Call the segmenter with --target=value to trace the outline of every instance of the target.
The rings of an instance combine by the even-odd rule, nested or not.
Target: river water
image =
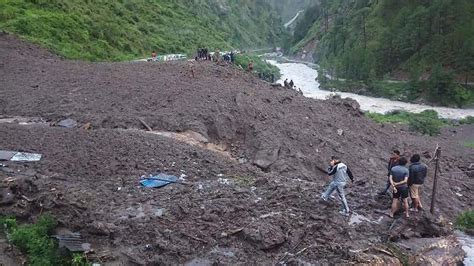
[[[428,109],[436,110],[440,116],[444,118],[455,119],[459,119],[468,116],[474,116],[474,109],[461,109],[441,107],[437,107],[391,100],[383,98],[370,97],[351,93],[336,92],[343,97],[348,97],[354,99],[359,102],[360,106],[363,111],[367,111],[380,113],[384,113],[395,110],[403,110],[417,113]],[[278,67],[282,75],[280,80],[278,82],[283,84],[284,79],[293,80],[296,86],[302,90],[305,96],[318,99],[325,99],[335,93],[319,89],[319,83],[315,80],[319,73],[314,69],[302,63],[278,63],[273,60],[266,60],[270,63]]]
[[[464,265],[474,265],[474,238],[463,233],[464,232],[457,231],[456,233],[458,240],[461,244],[463,249],[466,253],[466,256],[464,260]]]

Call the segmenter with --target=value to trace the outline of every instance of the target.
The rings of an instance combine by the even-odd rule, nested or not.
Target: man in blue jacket
[[[337,190],[339,196],[344,209],[339,212],[345,216],[349,215],[350,211],[344,192],[344,188],[349,178],[353,183],[354,178],[352,173],[348,167],[343,163],[341,162],[340,157],[332,156],[329,169],[328,167],[328,175],[333,177],[333,179],[326,190],[322,195],[322,200],[327,201],[328,199],[335,190]]]

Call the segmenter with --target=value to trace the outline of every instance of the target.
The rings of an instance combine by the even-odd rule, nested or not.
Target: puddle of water
[[[432,106],[408,103],[399,101],[395,101],[383,98],[378,98],[349,93],[338,92],[339,95],[344,98],[348,97],[354,99],[359,103],[362,110],[380,113],[384,113],[395,110],[404,110],[417,113],[429,109],[437,111],[441,117],[451,119],[459,119],[468,116],[474,116],[474,109],[461,109],[441,107],[436,107]],[[270,63],[276,66],[280,69],[282,75],[280,80],[278,82],[282,84],[285,79],[293,80],[298,88],[301,88],[305,96],[318,99],[325,99],[335,94],[332,92],[319,89],[320,84],[315,80],[318,76],[318,72],[305,64],[299,63],[278,63],[273,60],[266,60]]]
[[[474,265],[474,237],[468,235],[460,231],[456,231],[456,235],[458,240],[461,244],[462,245],[462,249],[466,252],[466,256],[463,262],[465,266],[466,265]]]

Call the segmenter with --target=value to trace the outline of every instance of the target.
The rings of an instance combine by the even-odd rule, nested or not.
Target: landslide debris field
[[[41,161],[28,163],[2,162],[7,167],[0,167],[0,215],[14,215],[24,221],[32,221],[41,213],[50,212],[63,228],[80,233],[95,251],[89,255],[95,261],[145,264],[174,263],[274,264],[280,262],[396,262],[394,255],[386,251],[386,240],[405,241],[450,235],[449,224],[460,211],[472,208],[474,184],[467,174],[450,175],[449,172],[467,171],[474,160],[471,149],[463,147],[455,131],[462,131],[463,137],[472,138],[473,127],[447,129],[437,138],[416,135],[399,126],[381,126],[364,117],[355,101],[335,98],[325,101],[306,98],[284,88],[275,88],[243,71],[206,62],[144,63],[88,63],[63,60],[44,50],[8,35],[1,35],[0,43],[0,149],[43,154]],[[437,210],[447,221],[436,221],[427,215],[413,213],[409,220],[398,218],[396,222],[383,214],[389,208],[390,198],[375,195],[386,182],[386,160],[391,149],[398,148],[409,155],[415,152],[424,153],[426,162],[438,143],[443,149]],[[318,199],[328,181],[323,172],[331,155],[340,155],[356,175],[356,182],[347,186],[347,198],[354,213],[350,218],[339,215],[339,201],[324,203]],[[159,171],[181,177],[182,184],[173,184],[157,189],[144,188],[139,185],[140,176]],[[433,170],[429,173],[423,195],[424,205],[428,209]],[[78,122],[75,128],[62,128],[53,125],[66,117]],[[147,132],[140,118],[156,132]]]

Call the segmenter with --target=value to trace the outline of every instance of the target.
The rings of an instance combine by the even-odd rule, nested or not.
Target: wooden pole
[[[433,187],[432,194],[430,211],[432,215],[434,212],[434,208],[436,199],[437,185],[437,175],[439,167],[439,161],[441,153],[441,148],[439,147],[437,147],[435,155],[436,164],[435,162],[435,170],[433,183]]]

